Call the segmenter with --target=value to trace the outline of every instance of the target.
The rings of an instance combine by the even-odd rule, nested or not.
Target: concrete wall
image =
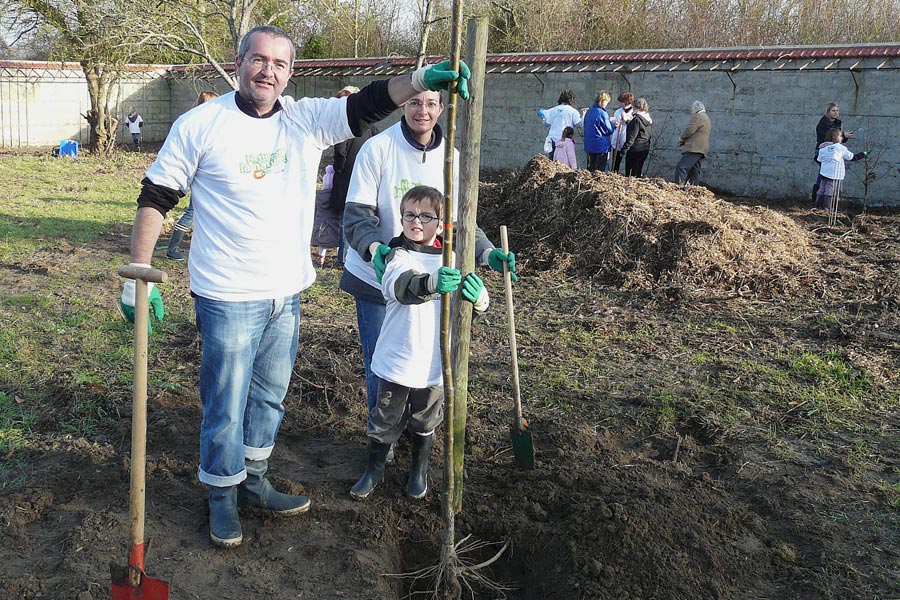
[[[22,67],[14,68],[11,62],[0,64],[0,147],[14,148],[25,147],[56,146],[64,139],[74,139],[83,145],[89,141],[88,122],[81,116],[89,110],[90,104],[85,78],[78,65],[54,63],[21,63]],[[122,125],[129,106],[135,106],[145,121],[143,136],[147,141],[160,141],[165,138],[173,118],[169,81],[163,68],[158,67],[125,74],[120,82],[117,103],[115,89],[110,104],[120,120],[117,135],[117,143],[131,143],[131,137]]]
[[[607,109],[616,109],[615,97],[624,90],[648,99],[654,121],[654,148],[646,170],[648,175],[670,178],[681,153],[676,141],[689,118],[689,105],[697,98],[705,103],[714,126],[710,154],[704,165],[703,181],[714,189],[733,194],[775,199],[807,197],[817,172],[813,160],[815,127],[828,102],[840,103],[845,126],[857,134],[848,144],[854,152],[867,148],[877,160],[868,193],[869,205],[900,205],[900,154],[895,143],[900,137],[900,81],[895,68],[882,69],[871,61],[851,69],[813,70],[766,68],[676,70],[633,69],[629,72],[502,72],[501,68],[487,74],[482,149],[482,169],[518,169],[540,151],[546,131],[535,111],[554,105],[561,90],[570,89],[577,93],[579,106],[589,106],[598,90],[608,89],[614,98]],[[87,131],[81,115],[89,105],[83,76],[60,69],[12,69],[0,63],[0,147],[52,146],[69,137],[86,143]],[[221,93],[231,90],[217,79],[199,80],[163,74],[158,67],[125,76],[118,106],[121,120],[133,104],[145,119],[144,141],[162,143],[174,119],[192,106],[200,90],[215,89]],[[294,96],[330,96],[347,84],[362,86],[377,77],[332,74],[294,77],[284,93]],[[863,162],[849,165],[843,196],[859,202],[863,197]],[[131,139],[120,125],[118,139],[123,144]],[[579,165],[587,164],[579,142]]]

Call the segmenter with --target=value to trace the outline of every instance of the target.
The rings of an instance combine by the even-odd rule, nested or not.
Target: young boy
[[[844,160],[856,161],[867,157],[867,152],[861,152],[854,154],[842,144],[843,134],[840,129],[835,128],[828,131],[825,140],[819,147],[817,160],[820,164],[821,181],[816,197],[815,208],[833,209],[834,202],[840,193],[841,183],[845,176]]]
[[[366,499],[382,479],[389,449],[407,427],[411,431],[412,455],[407,494],[413,498],[422,498],[426,495],[428,458],[433,443],[435,430],[443,418],[443,393],[441,360],[439,344],[440,294],[461,290],[464,299],[473,303],[475,312],[483,314],[490,302],[482,280],[474,273],[469,273],[463,281],[459,269],[442,266],[442,219],[443,197],[439,191],[429,186],[415,186],[401,198],[400,209],[403,233],[388,244],[393,249],[386,259],[386,266],[382,281],[382,292],[386,302],[385,318],[376,344],[371,367],[378,380],[378,398],[367,427],[369,442],[367,470],[349,493],[357,500]]]

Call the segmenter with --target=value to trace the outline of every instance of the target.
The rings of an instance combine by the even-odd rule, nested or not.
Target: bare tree
[[[196,57],[212,66],[218,75],[234,89],[238,87],[237,82],[223,63],[235,59],[240,41],[247,32],[261,20],[259,15],[261,0],[204,0],[197,2],[183,2],[176,0],[164,0],[155,6],[151,13],[133,13],[129,16],[127,28],[129,41],[153,46],[159,49]],[[281,13],[277,12],[268,16],[267,23],[276,19]]]
[[[92,152],[105,155],[114,147],[117,120],[109,106],[112,93],[118,89],[119,67],[130,60],[139,49],[133,46],[109,44],[108,40],[120,37],[122,23],[115,8],[118,0],[101,1],[87,0],[16,0],[8,4],[8,9],[22,26],[17,33],[26,35],[41,26],[49,26],[58,33],[64,58],[77,60],[80,64],[87,83],[90,108],[83,116],[89,123],[89,148]]]

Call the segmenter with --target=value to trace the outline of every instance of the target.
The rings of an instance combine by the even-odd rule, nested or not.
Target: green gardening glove
[[[461,292],[463,297],[474,305],[475,310],[480,313],[486,310],[489,304],[489,298],[483,282],[475,272],[470,272],[463,280],[461,286]]]
[[[504,271],[504,264],[507,264],[512,281],[517,283],[518,279],[516,272],[515,254],[511,251],[507,254],[503,252],[501,248],[494,248],[490,253],[488,257],[488,263],[490,268],[501,273],[501,275]]]
[[[386,267],[385,259],[392,249],[387,245],[380,243],[372,254],[372,262],[377,280],[381,284]]]
[[[459,64],[459,72],[450,70],[451,61],[445,61],[437,64],[421,67],[412,73],[412,87],[420,92],[425,91],[433,91],[448,90],[451,82],[458,81],[458,94],[464,101],[469,99],[468,81],[472,75],[468,66],[461,60]]]
[[[135,320],[135,281],[130,279],[125,281],[122,294],[118,305],[121,316],[128,322],[133,324]],[[162,298],[156,286],[152,283],[148,283],[148,297],[149,307],[152,314],[157,320],[162,321],[165,315],[165,311]],[[152,334],[152,323],[148,318],[148,332]]]
[[[459,270],[451,267],[440,267],[437,272],[431,274],[428,281],[428,289],[433,293],[443,294],[454,292],[459,288],[461,280],[461,274]]]

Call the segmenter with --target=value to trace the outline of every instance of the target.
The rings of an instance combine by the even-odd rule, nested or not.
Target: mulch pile
[[[572,169],[538,155],[510,182],[482,185],[479,200],[479,224],[488,232],[496,232],[502,223],[510,227],[510,244],[529,270],[562,271],[572,274],[599,277],[603,282],[624,289],[691,297],[727,294],[773,296],[811,291],[815,251],[807,232],[790,219],[766,208],[734,205],[718,198],[704,187],[681,186],[658,179],[639,179]]]

